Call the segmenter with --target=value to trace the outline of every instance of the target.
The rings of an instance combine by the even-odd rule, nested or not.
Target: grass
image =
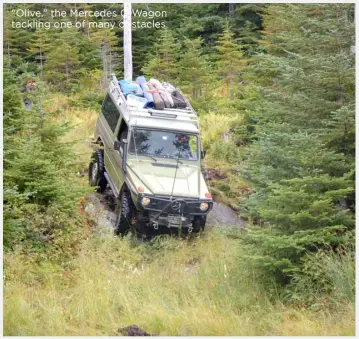
[[[201,116],[199,120],[200,120],[201,136],[203,146],[205,149],[209,149],[213,143],[219,139],[223,139],[223,134],[229,131],[233,123],[242,118],[238,115],[223,115],[215,113],[208,113]]]
[[[54,114],[54,121],[60,123],[69,123],[71,127],[70,131],[63,139],[64,142],[76,142],[74,148],[77,155],[77,159],[81,166],[87,166],[89,161],[92,150],[90,142],[93,136],[97,119],[99,114],[99,110],[88,108],[74,108],[69,101],[69,97],[57,93],[56,95],[52,95],[47,101],[45,105],[45,109]]]
[[[226,142],[222,136],[229,131],[234,124],[240,122],[242,118],[241,115],[224,115],[213,113],[209,113],[200,117],[201,137],[203,148],[207,150],[206,163],[206,167],[218,170],[223,175],[225,175],[226,179],[213,180],[209,183],[211,192],[217,200],[238,210],[239,201],[249,194],[250,190],[247,183],[238,174],[240,170],[240,157],[239,148],[235,145],[230,137]]]
[[[283,305],[277,297],[264,292],[253,271],[249,270],[241,248],[240,240],[230,239],[217,230],[210,230],[204,235],[191,241],[172,238],[158,239],[150,244],[133,245],[128,239],[121,239],[108,236],[92,236],[84,243],[77,257],[61,266],[45,263],[37,265],[15,252],[5,256],[4,309],[4,335],[115,335],[120,328],[135,324],[150,333],[162,335],[234,335],[354,335],[355,314],[354,303],[348,301],[333,311],[323,310],[315,311]]]
[[[323,298],[323,289],[330,293],[331,307],[342,303],[343,301],[348,302],[355,300],[355,249],[350,246],[345,246],[347,248],[337,249],[336,252],[320,250],[315,253],[306,254],[303,271],[295,274],[293,278],[294,293],[304,300],[315,300],[317,301],[311,306],[315,308],[326,307],[327,298]],[[317,281],[317,284],[312,284],[313,280]]]

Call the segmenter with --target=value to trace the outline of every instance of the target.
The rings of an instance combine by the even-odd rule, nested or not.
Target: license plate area
[[[167,217],[168,223],[175,225],[180,225],[181,221],[181,216],[179,215],[168,215]]]

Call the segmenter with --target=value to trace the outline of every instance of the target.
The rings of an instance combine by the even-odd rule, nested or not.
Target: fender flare
[[[130,195],[132,202],[136,209],[138,207],[137,204],[138,195],[137,191],[130,188],[130,187],[126,181],[125,181],[122,186],[119,192],[119,197],[121,197],[122,193],[125,191],[127,191]]]
[[[119,192],[120,196],[124,191],[130,192],[131,194],[131,191],[128,186],[126,182],[124,182]]]

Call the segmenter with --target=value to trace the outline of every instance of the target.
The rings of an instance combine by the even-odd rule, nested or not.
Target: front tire
[[[107,185],[107,181],[104,175],[105,170],[104,163],[104,151],[101,149],[93,153],[89,167],[89,182],[90,186],[97,187],[97,192],[101,193],[105,190]]]
[[[117,214],[114,233],[117,235],[123,235],[132,228],[132,224],[131,224],[133,216],[134,216],[134,207],[132,202],[130,193],[127,191],[123,191],[121,195],[120,199],[118,199],[116,209],[116,216]]]
[[[196,217],[193,223],[193,231],[191,232],[196,233],[203,232],[205,227],[206,223],[207,216],[198,216],[200,217]]]

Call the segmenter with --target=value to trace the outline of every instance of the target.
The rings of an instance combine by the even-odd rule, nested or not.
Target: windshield
[[[185,160],[198,160],[198,137],[195,135],[186,134],[178,132],[160,131],[141,129],[135,129],[131,134],[129,144],[129,154],[145,155],[154,157],[171,158]]]

